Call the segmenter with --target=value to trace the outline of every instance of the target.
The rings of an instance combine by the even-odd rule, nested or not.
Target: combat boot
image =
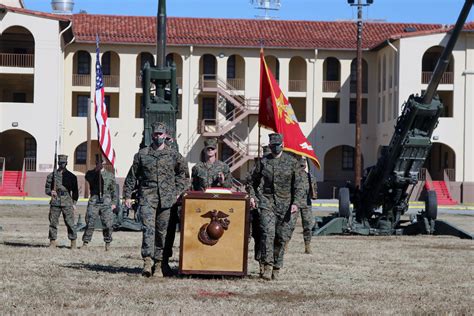
[[[285,243],[284,248],[284,253],[287,253],[288,251],[289,245],[289,241]]]
[[[273,268],[272,275],[272,280],[278,280],[279,276],[280,269],[278,268]]]
[[[305,242],[305,254],[312,254],[311,243],[309,242]]]
[[[111,246],[110,242],[106,242],[105,245],[105,251],[109,251],[110,250],[110,246]]]
[[[142,274],[142,276],[147,277],[151,277],[152,275],[152,260],[150,257],[146,257],[142,260],[144,260],[144,264]]]
[[[152,270],[152,272],[151,270],[153,276],[156,277],[162,278],[163,277],[162,266],[162,261],[160,260],[156,260],[153,265]]]
[[[272,279],[272,269],[273,269],[272,265],[265,265],[264,267],[264,271],[262,277],[264,280],[268,280],[268,281]]]
[[[49,248],[55,248],[57,247],[57,243],[56,240],[50,240]]]
[[[263,277],[264,271],[264,269],[265,265],[261,262],[259,264],[259,277]]]
[[[85,249],[84,250],[88,248],[88,242],[83,242],[82,247],[81,245],[81,249]]]
[[[77,249],[76,240],[71,240],[70,250],[71,248],[71,250],[76,249]]]
[[[161,268],[162,274],[165,276],[172,276],[173,274],[173,272],[171,268],[167,259],[162,261]]]

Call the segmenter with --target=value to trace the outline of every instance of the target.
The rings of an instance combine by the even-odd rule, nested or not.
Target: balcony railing
[[[25,170],[26,171],[36,171],[36,158],[24,158]]]
[[[118,75],[104,75],[103,78],[105,87],[119,87],[120,81],[120,76]]]
[[[91,85],[91,75],[89,74],[73,74],[73,86],[87,86],[87,87]]]
[[[442,75],[441,79],[440,84],[453,84],[454,80],[454,73],[452,72],[446,72]],[[433,72],[422,72],[422,84],[428,84],[431,79]]]
[[[227,81],[228,84],[233,87],[237,90],[245,90],[245,79],[241,78],[228,78]]]
[[[323,92],[339,92],[340,90],[340,81],[323,81]]]
[[[289,80],[289,91],[292,92],[306,92],[306,80]]]
[[[0,53],[0,66],[7,67],[33,68],[34,66],[34,54],[22,54],[4,53]]]

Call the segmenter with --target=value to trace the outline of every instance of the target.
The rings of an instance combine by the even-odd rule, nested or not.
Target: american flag
[[[97,35],[96,40],[96,85],[94,102],[95,104],[95,116],[97,124],[98,130],[98,139],[103,153],[115,169],[115,161],[116,157],[115,152],[113,148],[110,134],[110,130],[108,121],[107,108],[104,99],[104,85],[101,65],[100,61],[99,38]]]

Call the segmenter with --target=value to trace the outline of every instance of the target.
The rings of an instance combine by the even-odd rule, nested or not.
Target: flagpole
[[[92,149],[91,142],[91,100],[89,97],[88,101],[87,114],[87,133],[86,162],[86,173],[90,168],[91,157],[92,152],[91,151]],[[89,196],[89,187],[86,181],[84,184],[84,198],[88,198]]]

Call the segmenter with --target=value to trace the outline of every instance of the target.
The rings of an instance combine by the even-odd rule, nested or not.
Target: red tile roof
[[[184,46],[189,45],[219,47],[255,47],[305,49],[327,49],[352,50],[356,48],[356,24],[352,22],[339,22],[264,20],[168,17],[167,40],[169,45]],[[99,35],[102,43],[119,44],[135,44],[156,45],[156,17],[120,16],[114,15],[77,14],[70,16],[53,14],[19,8],[10,7],[0,4],[0,8],[4,8],[8,11],[64,21],[73,20],[73,30],[76,42],[95,42],[95,34]],[[449,28],[439,24],[395,23],[364,23],[363,49],[375,49],[386,41],[411,36],[416,36],[446,32]],[[474,21],[465,24],[464,30],[469,31],[474,30]]]
[[[39,17],[52,19],[62,21],[66,21],[66,22],[71,20],[72,16],[61,15],[57,14],[48,13],[37,11],[30,10],[22,8],[14,7],[7,6],[3,4],[0,4],[0,8],[4,9],[7,11],[18,13],[35,16]]]
[[[356,27],[355,22],[334,22],[263,20],[196,18],[184,18],[172,17],[168,19],[167,31],[168,45],[222,46],[227,47],[260,47],[263,42],[264,47],[303,49],[355,49]],[[77,42],[94,42],[96,32],[100,37],[102,43],[144,44],[156,44],[156,17],[119,16],[107,15],[75,14],[73,18],[73,29]],[[373,48],[394,35],[403,33],[406,28],[414,28],[418,31],[438,31],[442,28],[442,24],[390,23],[365,23],[363,45],[365,49]]]

